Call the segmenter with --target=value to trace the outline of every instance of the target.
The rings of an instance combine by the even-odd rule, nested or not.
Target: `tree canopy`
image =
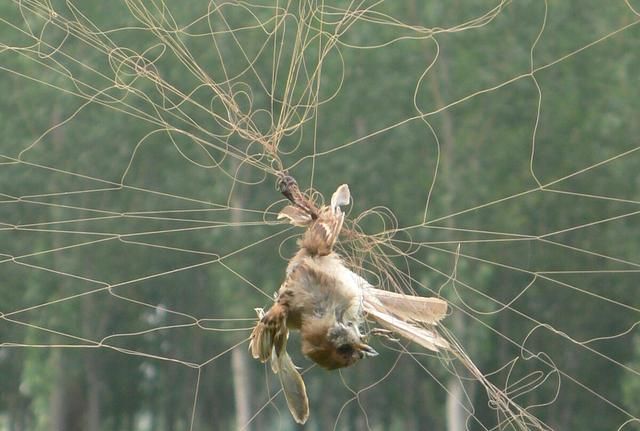
[[[318,199],[327,199],[339,184],[348,183],[353,197],[346,224],[364,234],[365,243],[341,238],[341,253],[364,277],[381,288],[447,299],[452,309],[443,326],[496,386],[553,430],[640,429],[640,321],[639,160],[640,4],[633,1],[606,3],[597,1],[405,2],[257,1],[121,2],[16,0],[0,3],[0,245],[0,428],[10,430],[129,430],[294,429],[276,378],[245,351],[256,308],[269,306],[302,231],[275,220],[285,201],[274,187],[277,173],[286,169]],[[380,355],[339,372],[321,371],[299,353],[297,338],[291,336],[292,356],[303,371],[312,408],[308,429],[461,430],[456,414],[469,429],[524,429],[497,414],[482,387],[452,358],[428,354],[411,344],[373,340]]]

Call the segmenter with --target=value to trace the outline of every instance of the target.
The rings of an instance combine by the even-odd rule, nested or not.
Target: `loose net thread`
[[[311,161],[309,181],[313,189],[316,169],[324,157],[369,143],[374,138],[414,122],[423,122],[438,143],[437,163],[426,196],[422,224],[401,227],[390,209],[374,208],[356,216],[342,239],[343,253],[352,268],[358,268],[373,284],[409,294],[449,295],[454,313],[464,314],[518,349],[521,357],[503,366],[509,376],[518,361],[539,361],[548,371],[535,371],[500,388],[491,382],[492,373],[478,369],[445,321],[443,332],[454,347],[453,352],[440,358],[445,370],[462,381],[479,380],[487,390],[498,417],[495,429],[551,429],[535,417],[535,409],[554,404],[555,399],[522,407],[516,402],[551,379],[568,380],[627,417],[620,429],[639,419],[619,404],[563,370],[543,353],[528,349],[528,339],[543,327],[638,378],[639,371],[593,348],[594,340],[577,340],[513,306],[538,279],[637,314],[637,307],[564,281],[558,276],[588,270],[533,271],[465,253],[466,245],[487,242],[539,242],[624,265],[618,272],[639,272],[636,262],[551,239],[562,234],[637,216],[637,210],[536,235],[452,227],[445,223],[455,217],[537,193],[562,194],[636,205],[638,200],[561,190],[569,180],[635,154],[638,145],[547,182],[535,170],[537,136],[544,93],[536,75],[633,28],[638,22],[637,8],[626,2],[630,17],[624,25],[546,63],[536,64],[536,46],[545,32],[548,13],[546,1],[543,19],[530,49],[530,70],[431,110],[422,107],[420,95],[440,55],[438,36],[468,31],[491,25],[510,3],[503,2],[465,22],[443,28],[409,25],[379,10],[380,2],[351,2],[347,8],[304,2],[294,5],[260,5],[248,3],[208,3],[206,13],[187,24],[178,24],[168,3],[125,1],[132,24],[117,28],[101,29],[73,3],[55,7],[49,2],[14,1],[22,20],[0,19],[24,43],[0,45],[0,51],[35,65],[47,78],[27,74],[17,64],[0,65],[4,71],[82,101],[78,107],[18,151],[2,153],[2,167],[16,166],[100,185],[56,192],[2,195],[1,205],[27,204],[60,211],[85,211],[91,215],[30,223],[2,223],[1,231],[74,235],[85,234],[95,239],[18,254],[0,254],[0,262],[88,283],[97,287],[42,303],[1,311],[1,320],[72,341],[68,344],[2,342],[2,348],[30,348],[109,349],[124,354],[174,363],[198,370],[190,426],[194,427],[202,369],[246,342],[245,338],[201,362],[119,346],[114,341],[173,329],[198,328],[204,331],[248,333],[254,321],[250,306],[243,317],[206,318],[118,293],[121,288],[219,264],[246,286],[270,299],[271,291],[258,285],[226,262],[274,240],[286,247],[286,235],[296,235],[288,227],[223,253],[153,243],[155,236],[244,227],[273,226],[280,203],[263,209],[237,197],[235,189],[260,185],[285,169],[294,171]],[[535,187],[430,219],[430,203],[440,171],[441,144],[430,119],[483,95],[490,94],[521,80],[531,80],[537,91],[537,107],[531,135],[530,171]],[[325,150],[317,147],[318,110],[339,96],[343,83],[322,83],[323,64],[336,60],[344,74],[345,62],[340,49],[379,49],[407,38],[435,44],[436,53],[416,82],[412,103],[417,114]],[[30,159],[56,132],[78,121],[85,109],[98,105],[150,126],[151,130],[137,141],[118,180],[62,168],[53,160]],[[168,314],[185,322],[153,326],[142,331],[118,332],[94,340],[19,319],[31,312],[103,293],[152,314]],[[34,258],[50,258],[57,253],[110,243],[198,255],[202,261],[117,282],[31,263]],[[195,168],[206,168],[231,181],[225,204],[137,185],[129,179],[147,146],[159,133],[168,138],[177,152]],[[499,300],[456,277],[459,258],[523,273],[531,278],[509,300]],[[95,206],[56,204],[54,199],[122,190],[183,203],[185,207],[138,211],[103,210]],[[115,233],[110,231],[80,230],[89,222],[126,220],[195,224],[178,228]],[[478,318],[507,310],[534,325],[529,334],[515,340]],[[221,62],[223,76],[211,77],[184,40],[208,36]],[[368,45],[348,41],[349,30],[364,23],[392,27],[398,34],[390,40]],[[179,79],[162,77],[161,64],[170,54],[198,84],[190,89],[183,89]],[[230,72],[216,37],[224,35],[235,41],[235,52],[247,60],[244,69]],[[117,43],[118,34],[129,31],[152,35],[155,42],[141,53]],[[388,343],[388,349],[410,357],[447,392],[447,384],[419,361],[424,352],[409,351],[409,345]],[[430,241],[412,238],[424,229],[476,235],[480,238]],[[110,66],[106,73],[67,46],[76,39]],[[450,273],[421,259],[425,249],[449,256],[454,269]],[[443,276],[446,280],[437,290],[411,273],[412,266]],[[254,48],[253,57],[239,40],[245,30],[263,33],[263,45]],[[269,48],[273,49],[271,87],[258,69],[260,56]],[[464,300],[470,291],[497,307],[490,311]],[[311,123],[313,151],[299,156],[306,139],[301,129]],[[238,10],[254,20],[234,28],[229,21]],[[469,418],[466,426],[487,429],[465,402]],[[359,396],[367,389],[350,389],[364,416],[368,416]],[[370,234],[364,226],[372,217],[378,220],[379,231]],[[259,88],[270,100],[261,107],[252,88]],[[601,338],[618,338],[633,332],[640,319],[622,332]],[[372,386],[384,385],[398,362]],[[83,73],[105,85],[99,88],[81,78]],[[243,177],[248,167],[263,174],[255,178]],[[284,88],[278,88],[276,77],[285,68]],[[195,155],[187,150],[185,141],[203,150]],[[215,215],[233,210],[230,222]],[[231,328],[211,327],[218,322],[233,323]],[[289,30],[295,34],[292,47],[285,38]],[[277,392],[255,413],[254,418],[277,396]],[[210,92],[205,105],[199,91]],[[213,214],[214,220],[202,220],[201,214]]]

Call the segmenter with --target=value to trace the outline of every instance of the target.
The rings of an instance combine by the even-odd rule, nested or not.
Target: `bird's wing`
[[[441,299],[432,297],[425,297],[401,294],[380,289],[368,288],[367,294],[372,295],[379,301],[381,306],[380,310],[394,315],[402,320],[412,320],[418,322],[429,324],[436,324],[445,317],[448,309],[447,302]]]
[[[288,337],[288,330],[286,326],[286,310],[281,304],[276,303],[266,313],[261,309],[256,309],[259,319],[251,334],[249,348],[254,359],[258,359],[262,362],[266,362],[274,350],[278,356],[281,352],[286,351],[286,344]]]
[[[437,352],[441,349],[449,349],[449,343],[433,329],[412,324],[404,321],[392,315],[379,310],[375,308],[368,308],[365,301],[365,307],[367,314],[383,327],[404,338],[418,344],[427,349]]]
[[[289,410],[297,423],[304,424],[307,420],[309,416],[309,404],[305,385],[301,375],[296,368],[286,350],[272,358],[272,368],[279,377]]]
[[[286,325],[287,317],[287,307],[278,300],[266,313],[260,308],[256,309],[259,320],[252,332],[249,347],[253,358],[265,362],[270,359],[273,372],[278,375],[289,409],[296,422],[304,424],[309,416],[309,405],[304,382],[300,374],[296,368],[286,350],[289,332]]]
[[[408,340],[415,342],[429,350],[436,351],[449,348],[449,344],[437,331],[433,326],[445,316],[447,311],[447,303],[441,299],[399,294],[369,287],[365,289],[363,304],[365,313],[383,327]]]

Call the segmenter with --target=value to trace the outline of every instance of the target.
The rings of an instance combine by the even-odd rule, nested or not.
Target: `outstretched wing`
[[[434,327],[447,313],[447,303],[440,299],[399,294],[373,288],[366,288],[363,304],[365,313],[383,327],[408,340],[415,342],[425,348],[436,352],[442,349],[449,349],[449,344],[437,331]]]
[[[418,344],[427,349],[437,352],[441,349],[449,349],[449,344],[442,336],[437,333],[435,329],[421,326],[404,321],[390,314],[374,309],[367,309],[368,316],[372,318],[383,327],[404,338]]]
[[[412,320],[418,322],[435,325],[446,316],[448,307],[447,302],[441,299],[432,297],[425,297],[401,294],[380,289],[370,288],[367,293],[372,294],[379,301],[382,306],[384,311],[394,315],[403,320]]]

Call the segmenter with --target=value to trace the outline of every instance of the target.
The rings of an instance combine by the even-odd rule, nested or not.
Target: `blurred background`
[[[214,430],[436,430],[541,429],[523,419],[511,421],[495,410],[484,390],[454,359],[383,339],[371,341],[380,355],[338,372],[321,370],[301,355],[295,333],[289,343],[294,362],[304,370],[312,414],[306,426],[294,425],[270,368],[251,359],[246,347],[257,307],[269,307],[301,231],[275,220],[285,201],[274,188],[277,171],[286,169],[319,199],[347,182],[354,198],[347,217],[371,240],[365,243],[342,242],[342,252],[353,266],[378,287],[449,300],[451,312],[443,324],[492,383],[552,430],[640,430],[640,141],[640,3],[636,1],[358,1],[103,1],[11,0],[0,3],[0,391],[0,429],[9,431]]]

